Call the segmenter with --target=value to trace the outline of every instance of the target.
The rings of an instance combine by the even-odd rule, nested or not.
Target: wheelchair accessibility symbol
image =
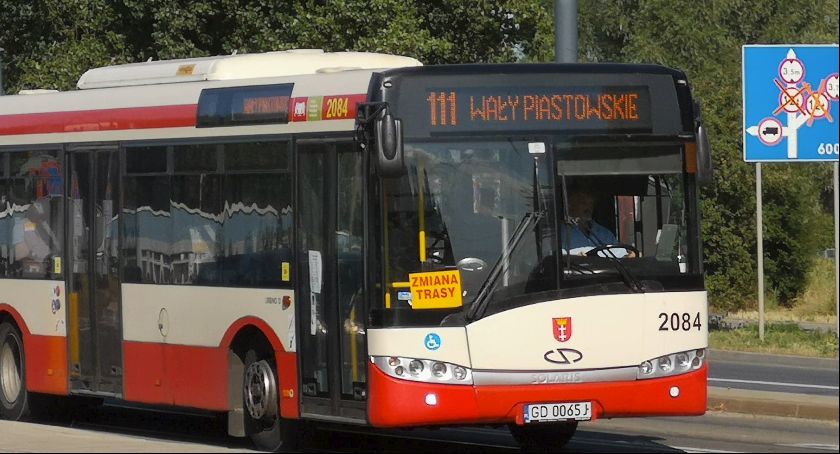
[[[425,338],[424,342],[425,346],[428,350],[437,350],[441,345],[441,339],[439,335],[435,333],[429,333]]]

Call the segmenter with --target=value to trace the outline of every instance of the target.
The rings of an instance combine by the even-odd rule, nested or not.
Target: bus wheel
[[[246,354],[244,364],[243,394],[245,415],[245,431],[259,450],[275,452],[282,448],[290,448],[295,440],[293,426],[295,422],[281,419],[279,409],[278,384],[274,359],[260,358],[254,350],[249,350]]]
[[[29,398],[25,383],[25,368],[22,338],[19,331],[14,326],[7,322],[2,322],[0,326],[0,418],[15,421],[25,418],[29,413]]]
[[[528,452],[556,452],[568,443],[575,433],[578,425],[577,421],[557,423],[548,423],[520,426],[512,423],[509,427],[514,438],[520,445],[523,451]]]

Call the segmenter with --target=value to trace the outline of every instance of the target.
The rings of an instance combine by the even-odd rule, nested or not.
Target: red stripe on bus
[[[165,344],[133,342],[123,341],[123,394],[127,401],[151,404],[164,404],[171,405],[173,400],[171,386],[166,376],[164,366]]]
[[[127,401],[154,404],[172,405],[218,411],[228,411],[227,388],[227,349],[124,341],[123,345],[124,379],[124,396]]]
[[[67,338],[62,336],[55,336],[33,335],[20,314],[8,304],[0,304],[0,315],[7,314],[11,316],[21,333],[24,345],[26,385],[28,391],[50,394],[65,395],[69,394],[67,373],[68,369],[67,356]]]
[[[4,115],[0,115],[0,135],[18,135],[123,130],[183,127],[195,127],[197,104],[88,110],[56,112]]]
[[[300,419],[298,375],[297,356],[296,352],[276,352],[276,356],[278,364],[280,404],[280,410],[282,418],[291,419]]]
[[[618,382],[546,385],[477,386],[429,384],[396,379],[387,375],[374,365],[369,365],[369,422],[376,427],[403,427],[448,424],[494,424],[509,423],[524,424],[524,405],[535,403],[593,401],[593,419],[619,417],[652,416],[683,416],[704,414],[707,406],[707,365],[697,371],[678,376],[655,379]],[[674,385],[680,388],[679,398],[670,397],[669,392]],[[430,394],[436,395],[436,405],[428,405],[425,398]]]
[[[157,343],[123,341],[124,395],[127,401],[154,404],[172,405],[218,411],[228,411],[228,350],[235,336],[242,329],[249,326],[259,329],[272,344],[278,369],[280,410],[282,417],[292,419],[299,418],[299,401],[296,352],[286,352],[284,347],[271,328],[263,321],[254,317],[245,317],[233,323],[224,336],[218,347],[203,347]]]
[[[67,337],[31,335],[28,339],[24,339],[26,356],[26,377],[27,389],[32,392],[61,395],[69,394],[68,381]]]

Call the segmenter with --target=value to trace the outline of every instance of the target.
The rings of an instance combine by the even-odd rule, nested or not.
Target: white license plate
[[[563,403],[529,404],[524,406],[524,419],[525,423],[572,420],[587,421],[592,419],[592,402],[568,402]]]

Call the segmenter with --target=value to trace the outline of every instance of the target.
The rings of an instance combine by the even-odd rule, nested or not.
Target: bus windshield
[[[566,141],[505,140],[485,141],[429,141],[406,143],[406,176],[384,179],[385,284],[388,316],[381,319],[385,325],[414,325],[447,321],[466,322],[515,307],[564,297],[565,292],[580,296],[594,294],[651,291],[695,285],[684,278],[699,275],[699,265],[689,227],[694,215],[688,196],[688,174],[683,172],[683,145],[580,144]],[[410,276],[448,270],[458,272],[461,295],[457,305],[439,308],[420,305]]]

